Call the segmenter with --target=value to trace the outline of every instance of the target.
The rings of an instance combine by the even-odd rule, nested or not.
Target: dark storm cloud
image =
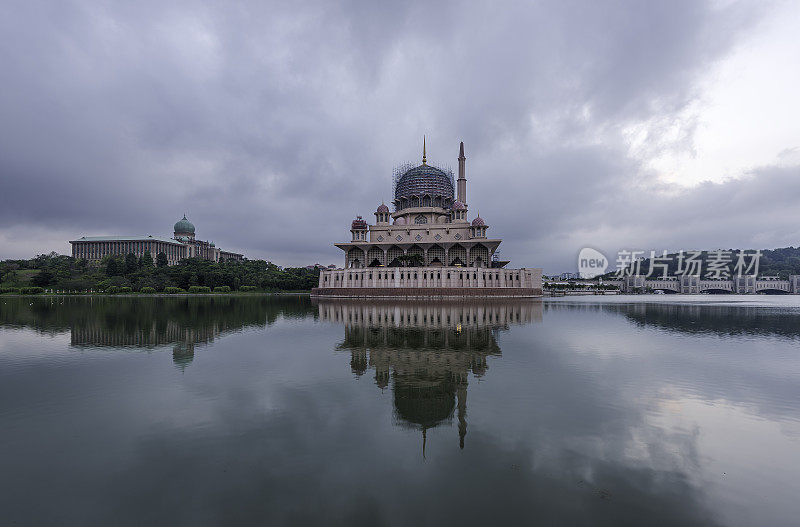
[[[170,234],[172,223],[185,211],[197,226],[198,236],[222,247],[288,264],[340,262],[339,251],[329,244],[347,239],[349,222],[355,214],[370,216],[382,199],[390,199],[390,172],[396,164],[418,158],[422,133],[428,134],[430,158],[455,166],[459,139],[467,144],[470,214],[480,211],[504,242],[503,254],[516,264],[568,268],[581,244],[615,248],[628,244],[719,245],[729,229],[705,228],[701,237],[688,230],[661,233],[652,229],[672,214],[675,198],[663,199],[654,177],[629,155],[620,130],[630,123],[680,111],[694,98],[696,77],[729,52],[761,16],[753,7],[686,2],[563,2],[512,5],[439,3],[305,2],[291,4],[117,3],[19,2],[0,17],[0,65],[5,83],[0,93],[0,238],[2,257],[25,256],[53,249],[66,252],[66,239],[91,234]],[[743,227],[730,245],[754,245],[762,231],[748,226],[753,214],[723,206],[726,196],[758,191],[758,184],[735,182],[693,190],[694,201],[705,203],[704,194]],[[776,234],[790,217],[781,215],[767,238],[777,246],[786,242]],[[795,202],[800,188],[789,186],[777,198]],[[635,232],[626,227],[630,208],[638,213]],[[780,175],[766,178],[781,186]]]

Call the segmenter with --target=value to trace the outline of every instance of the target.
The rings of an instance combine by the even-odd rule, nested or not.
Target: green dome
[[[187,220],[185,213],[183,218],[177,222],[174,226],[174,231],[177,235],[177,233],[188,233],[195,234],[195,226],[191,222]]]

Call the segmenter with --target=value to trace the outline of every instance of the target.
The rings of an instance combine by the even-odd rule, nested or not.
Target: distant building
[[[154,261],[158,254],[163,252],[167,257],[168,264],[173,265],[186,258],[198,258],[215,262],[237,260],[243,260],[243,254],[223,251],[215,246],[215,243],[195,239],[195,227],[185,216],[174,225],[174,237],[170,239],[165,237],[143,236],[107,236],[83,237],[70,241],[73,257],[94,261],[98,261],[109,255],[118,255],[122,256],[132,253],[137,257],[143,256],[146,252],[150,253]]]
[[[206,260],[211,260],[217,262],[221,260],[242,260],[244,255],[218,249],[213,242],[202,241],[195,238],[195,226],[188,220],[184,214],[183,218],[174,225],[174,239],[179,241],[187,247],[187,258],[197,257]]]

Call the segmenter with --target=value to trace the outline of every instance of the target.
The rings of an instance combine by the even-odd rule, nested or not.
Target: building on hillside
[[[375,211],[375,223],[371,225],[359,215],[350,224],[351,238],[349,242],[334,244],[344,252],[344,269],[323,271],[315,294],[349,296],[400,294],[404,296],[412,294],[482,295],[541,296],[541,269],[503,269],[508,262],[493,257],[502,239],[487,236],[489,226],[479,214],[470,221],[468,215],[464,144],[460,144],[457,181],[451,171],[428,164],[424,141],[422,162],[419,166],[406,165],[396,170],[393,179],[393,213],[384,202]]]
[[[214,243],[195,239],[195,227],[184,215],[182,219],[175,223],[174,228],[173,238],[146,236],[86,236],[70,241],[73,257],[97,262],[106,256],[113,255],[124,256],[132,252],[137,258],[149,252],[155,261],[159,253],[165,253],[169,265],[173,265],[186,258],[199,258],[216,262],[223,261],[237,261],[245,259],[242,254],[222,250],[216,247]]]

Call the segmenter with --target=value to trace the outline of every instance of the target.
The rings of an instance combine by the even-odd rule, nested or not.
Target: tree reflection
[[[196,345],[205,345],[224,335],[254,328],[272,325],[279,317],[288,318],[315,316],[315,312],[307,296],[288,296],[278,297],[256,296],[100,297],[82,297],[4,298],[0,304],[0,326],[15,327],[25,326],[46,334],[70,333],[70,343],[74,348],[87,349],[100,347],[150,349],[172,346],[174,364],[183,371],[193,361]]]

